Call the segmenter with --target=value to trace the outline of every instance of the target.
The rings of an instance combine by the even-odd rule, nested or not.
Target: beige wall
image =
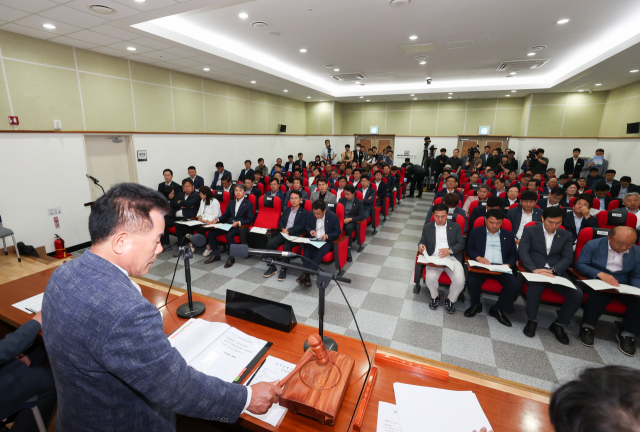
[[[640,136],[640,134],[636,134],[626,135],[626,123],[640,122],[640,81],[610,91],[606,103],[602,124],[600,131],[600,136],[614,137],[627,136]]]

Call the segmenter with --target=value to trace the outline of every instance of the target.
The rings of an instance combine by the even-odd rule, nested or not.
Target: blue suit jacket
[[[379,185],[377,185],[378,188],[376,193],[377,199],[383,199],[388,196],[388,184],[383,181],[381,181]],[[371,182],[374,183],[376,182]]]
[[[237,203],[236,199],[231,200],[227,206],[225,211],[219,219],[219,222],[226,223],[231,223],[239,221],[241,225],[249,224],[253,222],[254,214],[254,208],[253,204],[249,200],[246,194],[244,198],[236,215],[235,208]]]
[[[199,189],[200,187],[204,186],[204,180],[201,176],[197,175],[196,176],[194,180],[194,187],[195,189]]]
[[[232,175],[229,171],[225,169],[221,175],[216,169],[214,176],[213,181],[210,188],[211,190],[222,189],[222,183],[218,188],[217,184],[218,180],[225,176],[229,176],[230,179],[232,179]]]
[[[299,236],[306,233],[306,228],[307,214],[309,213],[300,206],[299,207],[294,220],[294,225],[288,229],[289,234],[293,236]],[[282,213],[279,223],[279,229],[285,229],[291,212],[291,207],[286,207]]]
[[[468,232],[468,241],[466,249],[467,254],[472,260],[476,260],[479,257],[484,257],[485,253],[486,245],[487,229],[475,229]],[[501,249],[503,264],[514,265],[517,263],[518,255],[515,240],[515,236],[510,232],[501,228],[500,233]]]
[[[188,207],[183,209],[182,208],[184,218],[187,219],[197,216],[201,199],[198,193],[194,190],[185,200],[185,193],[181,192],[175,199],[170,202],[173,210],[178,211],[183,207]]]
[[[578,271],[589,279],[597,279],[597,274],[603,272],[613,275],[618,282],[640,288],[640,247],[634,245],[623,257],[623,267],[622,271],[612,272],[606,269],[608,257],[608,237],[604,237],[587,242],[581,251],[575,266]]]
[[[329,242],[333,242],[339,238],[341,234],[341,229],[339,219],[337,215],[330,210],[326,210],[325,213],[325,233],[328,237],[326,241]],[[314,212],[308,212],[307,216],[306,227],[306,231],[310,233],[312,231],[316,230],[316,221],[317,219],[313,213]]]
[[[176,349],[172,348],[163,330],[162,317],[157,308],[142,297],[128,277],[114,265],[87,250],[81,258],[70,261],[55,270],[46,288],[43,303],[43,335],[55,379],[58,399],[57,431],[176,431],[175,413],[206,419],[224,419],[231,423],[236,421],[246,404],[247,390],[243,386],[227,383],[190,368]]]
[[[445,186],[445,188],[442,190],[438,191],[435,197],[436,198],[444,198],[444,197],[448,192],[448,191]],[[461,202],[463,199],[463,193],[459,191],[457,189],[453,191],[457,194]]]
[[[373,209],[373,207],[375,203],[375,194],[374,190],[370,187],[369,187],[366,192],[363,196],[363,201],[362,199],[364,209],[369,211],[371,213]],[[362,192],[362,189],[359,190]]]
[[[395,187],[396,181],[395,177],[391,174],[390,174],[384,178],[388,179],[387,180],[387,188],[390,195]]]
[[[520,224],[522,217],[522,208],[519,204],[519,206],[514,208],[507,211],[506,217],[512,224],[512,228],[515,236],[519,230]],[[533,211],[532,222],[542,222],[542,210],[534,207]]]
[[[247,170],[248,169],[243,169],[238,177],[238,182],[242,182],[243,183],[246,178],[250,178],[250,179],[254,180],[254,170],[250,168]]]
[[[276,196],[280,198],[281,204],[284,202],[285,202],[285,196],[286,196],[285,192],[284,192],[279,189],[278,190],[275,195]],[[274,196],[269,188],[269,190],[263,195],[268,196]]]
[[[567,209],[565,217],[564,216],[562,224],[566,230],[572,234],[574,243],[576,242],[578,237],[579,231],[576,230],[575,220],[574,217],[574,213],[572,209]],[[589,227],[593,228],[597,228],[599,227],[596,216],[591,216],[587,219],[583,218],[582,217],[580,230],[581,229]]]

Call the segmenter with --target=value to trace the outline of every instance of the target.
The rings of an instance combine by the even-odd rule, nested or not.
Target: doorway
[[[468,148],[477,147],[482,155],[484,152],[484,147],[488,145],[492,151],[495,149],[501,149],[503,153],[505,149],[508,148],[510,136],[462,136],[458,135],[458,148],[460,152],[460,157],[464,156],[468,154]]]
[[[360,144],[364,147],[364,151],[367,152],[371,148],[375,146],[380,154],[381,150],[389,146],[391,147],[395,155],[395,135],[365,135],[355,134],[355,140],[354,149],[356,144]]]
[[[137,171],[132,140],[132,136],[119,136],[85,135],[84,142],[87,170],[87,174],[92,176],[98,180],[105,192],[109,190],[114,184],[125,182],[137,182]],[[88,185],[90,189],[91,196],[91,200],[94,201],[103,195],[102,189],[91,180],[87,178]]]

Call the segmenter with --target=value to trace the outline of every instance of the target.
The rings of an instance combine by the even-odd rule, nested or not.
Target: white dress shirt
[[[325,234],[325,221],[324,216],[323,218],[317,219],[316,220],[316,238],[322,238]]]
[[[445,221],[445,224],[441,226],[435,223],[436,233],[435,237],[436,241],[434,252],[430,255],[433,257],[438,257],[439,251],[441,249],[449,249],[449,246],[447,236],[447,226]],[[449,258],[454,258],[450,255],[448,255]]]
[[[217,199],[212,198],[210,204],[206,206],[206,199],[201,201],[199,209],[197,216],[201,216],[204,219],[210,221],[218,219],[221,215],[220,205]]]
[[[625,187],[621,187],[618,195],[617,198],[624,198],[628,191],[628,187],[624,188]]]
[[[606,267],[606,269],[613,273],[616,272],[622,271],[623,267],[623,258],[625,253],[628,252],[619,253],[612,249],[608,241],[608,257]]]
[[[529,214],[527,214],[523,209],[519,228],[518,229],[516,236],[517,239],[520,239],[524,228],[527,223],[532,222],[533,212],[533,211]]]
[[[238,200],[237,198],[236,202],[234,215],[234,219],[244,199],[244,197],[242,197],[242,198]]]
[[[545,241],[547,257],[550,253],[550,252],[555,234],[557,232],[548,233],[548,231],[547,230],[543,228],[543,232],[545,237]],[[549,264],[547,262],[545,265],[546,268],[550,268]]]

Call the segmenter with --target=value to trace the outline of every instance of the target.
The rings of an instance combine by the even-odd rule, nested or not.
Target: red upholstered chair
[[[279,197],[273,197],[273,203],[272,207],[265,207],[264,202],[265,196],[261,196],[258,201],[260,210],[257,216],[255,221],[250,227],[257,227],[261,228],[274,229],[278,228],[278,224],[280,220],[281,214],[281,202]]]
[[[258,190],[262,193],[260,194],[264,194],[264,185],[262,183],[258,183],[257,186]]]
[[[615,199],[610,202],[608,207],[607,210],[609,211],[617,209],[622,207],[622,200],[620,199]]]
[[[598,226],[602,228],[611,229],[617,226],[624,226],[631,227],[635,230],[637,222],[637,217],[635,214],[624,211],[610,210],[612,211],[603,211],[599,212],[596,216],[598,222]]]
[[[594,194],[593,190],[586,190],[588,191],[584,192],[592,195]],[[607,194],[607,196],[611,197],[611,195],[608,191]]]
[[[217,191],[213,191],[214,197],[219,201],[221,214],[222,213],[224,213],[230,201],[231,197],[229,193],[225,191],[215,190]]]
[[[324,263],[329,263],[334,262],[336,268],[340,277],[346,272],[342,269],[347,262],[348,242],[348,238],[342,234],[341,237],[334,241],[334,248],[324,256],[321,262]],[[342,204],[327,203],[327,211],[334,211],[339,218],[341,231],[344,229],[344,208]]]
[[[303,187],[303,189],[307,194],[307,195],[310,199],[311,194],[310,189],[308,186],[304,186],[306,187]]]
[[[500,199],[501,198],[505,198],[507,197],[507,193],[505,192],[503,192],[499,194]]]
[[[268,185],[269,185],[270,181],[270,177],[269,175],[265,175],[264,178],[265,184]]]
[[[485,218],[483,217],[478,217],[474,222],[473,228],[477,228],[480,227],[485,226]],[[511,223],[507,218],[503,219],[502,228],[506,229],[504,230],[512,231],[512,225]]]
[[[463,217],[460,215],[455,215],[456,217],[456,219],[454,220],[460,227],[462,231],[463,235],[464,235],[465,222]],[[435,221],[434,220],[434,216],[432,214],[430,221],[431,222]],[[453,220],[452,215],[449,215],[448,218]]]
[[[469,214],[470,216],[474,209],[480,205],[480,202],[477,200],[473,200],[475,201],[471,202],[469,209]],[[485,203],[486,205],[486,200]]]
[[[405,172],[406,172],[405,168],[401,167],[400,170],[400,177],[402,182],[401,187],[401,195],[403,199],[406,194],[407,186],[407,180],[405,176]]]
[[[308,179],[305,173],[303,180],[303,187],[307,187],[309,186]]]
[[[488,181],[487,179],[486,185],[490,187],[491,188],[493,184],[493,180],[489,179]]]
[[[442,180],[438,185],[438,191],[442,190],[444,187],[444,183]]]
[[[287,189],[285,184],[281,184],[280,186],[280,190],[286,194],[287,190]]]
[[[337,196],[337,194],[336,190],[332,189],[330,189],[330,193],[332,193],[332,194]]]

